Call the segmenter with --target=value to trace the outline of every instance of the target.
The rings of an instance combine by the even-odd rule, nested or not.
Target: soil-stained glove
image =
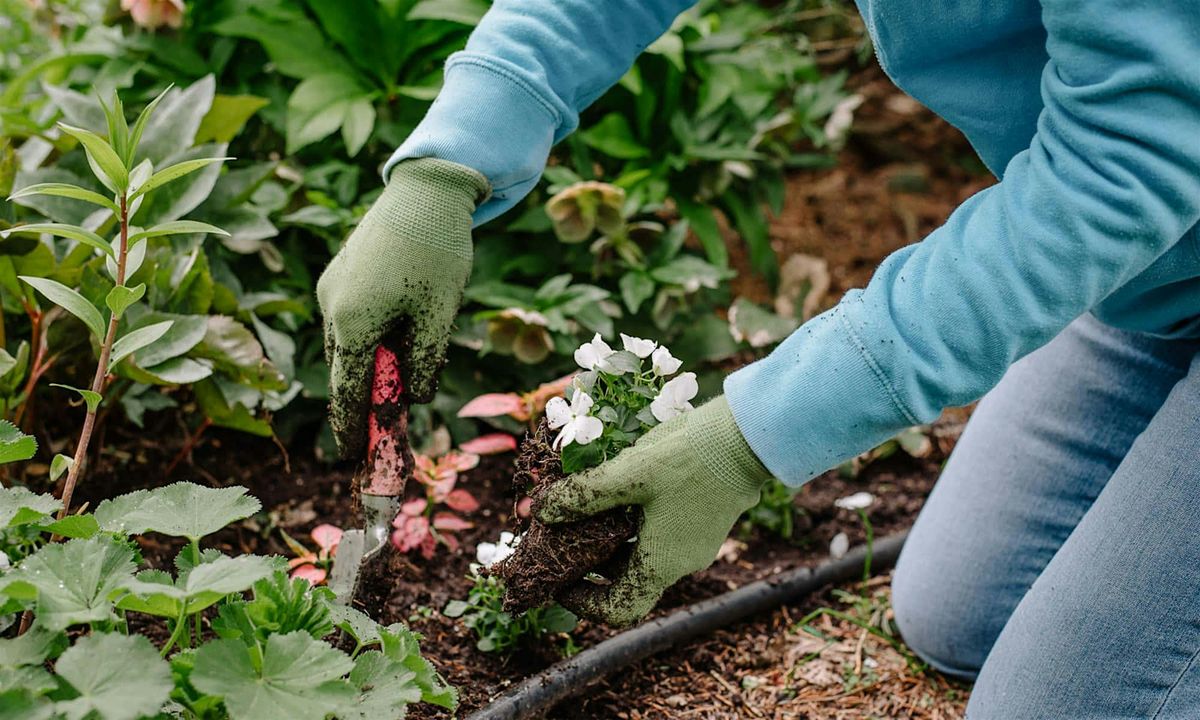
[[[397,328],[403,331],[407,351],[401,359],[409,400],[426,403],[433,397],[452,327],[472,265],[472,212],[489,194],[488,180],[470,168],[442,160],[427,158],[404,161],[393,168],[386,188],[327,267],[316,288],[324,323],[326,355],[330,366],[331,426],[343,457],[358,457],[366,439],[366,418],[376,345]]]
[[[711,564],[738,517],[758,502],[762,486],[771,475],[751,450],[739,430],[723,395],[650,431],[634,445],[597,468],[573,475],[549,487],[535,509],[542,522],[553,523],[576,520],[614,507],[634,505],[642,508],[642,521],[630,559],[610,585],[581,584],[561,598],[564,604],[579,615],[618,626],[632,624],[651,611],[665,590],[681,578]]]

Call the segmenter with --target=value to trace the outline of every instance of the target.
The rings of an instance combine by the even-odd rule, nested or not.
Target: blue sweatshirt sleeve
[[[444,86],[424,119],[384,166],[385,179],[396,162],[411,157],[435,157],[465,165],[483,173],[492,186],[491,198],[475,211],[476,226],[511,208],[535,186],[545,166],[552,145],[577,128],[579,113],[622,77],[643,50],[669,28],[674,18],[696,0],[496,0],[470,37],[464,51],[452,55],[446,63]]]
[[[1013,362],[1042,345],[1169,250],[1200,218],[1200,8],[1195,2],[1046,0],[1041,5],[1049,58],[1040,77],[1043,107],[1031,145],[1011,158],[1000,183],[973,196],[924,241],[890,255],[864,290],[850,293],[835,308],[802,326],[768,357],[728,377],[725,387],[736,421],[764,465],[793,486],[886,439],[907,425],[932,421],[943,408],[972,402],[994,386]],[[947,62],[937,72],[963,72]]]

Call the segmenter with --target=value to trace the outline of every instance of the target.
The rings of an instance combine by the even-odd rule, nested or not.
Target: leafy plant
[[[794,500],[799,488],[790,488],[776,479],[771,479],[764,486],[758,503],[745,513],[742,525],[742,534],[748,534],[752,528],[757,527],[784,539],[792,540],[795,530],[795,519],[800,510],[795,506]]]

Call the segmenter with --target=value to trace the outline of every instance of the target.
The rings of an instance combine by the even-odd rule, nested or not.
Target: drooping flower
[[[666,346],[661,346],[654,350],[651,357],[652,361],[652,367],[655,374],[659,376],[668,376],[678,371],[682,364],[682,361],[674,357]]]
[[[603,424],[599,418],[589,416],[588,412],[595,402],[585,391],[575,389],[570,405],[562,398],[553,398],[546,405],[546,416],[550,429],[561,429],[553,444],[555,450],[574,442],[584,446],[601,436]]]
[[[870,507],[876,498],[869,492],[861,491],[834,501],[835,506],[841,509],[852,510],[861,510]]]
[[[695,373],[687,372],[666,382],[657,397],[653,399],[650,405],[651,413],[660,422],[666,422],[693,408],[691,401],[699,391]]]
[[[849,539],[847,533],[841,532],[832,538],[829,549],[830,555],[833,559],[839,559],[845,556],[849,549]]]
[[[504,530],[500,535],[499,539],[496,543],[484,542],[478,543],[476,555],[477,560],[483,567],[488,568],[512,555],[522,538]]]
[[[633,354],[639,358],[643,359],[649,356],[654,352],[657,345],[656,341],[634,337],[621,333],[620,336],[625,350]]]
[[[135,24],[148,29],[155,29],[165,25],[175,29],[181,27],[185,8],[183,0],[121,0],[121,6],[122,10],[129,12]]]
[[[615,352],[603,339],[600,334],[596,333],[591,341],[583,344],[575,351],[574,358],[578,365],[586,370],[597,370],[613,375],[622,375],[625,371],[612,365],[609,359]]]

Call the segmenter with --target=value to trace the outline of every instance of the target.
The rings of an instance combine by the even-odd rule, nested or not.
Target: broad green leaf
[[[40,665],[49,657],[55,654],[55,650],[66,646],[66,637],[60,632],[54,632],[47,630],[39,624],[34,624],[25,634],[11,639],[0,639],[0,667],[17,667],[27,665]]]
[[[210,224],[196,221],[179,220],[163,223],[136,233],[129,238],[129,242],[139,241],[145,238],[182,234],[205,233],[228,237],[229,233],[222,229]]]
[[[71,625],[104,621],[115,619],[109,596],[134,573],[133,552],[124,544],[107,535],[97,535],[88,539],[75,539],[59,544],[47,545],[23,561],[18,568],[3,579],[9,582],[1,591],[19,600],[36,600],[36,616],[39,623],[50,630],[61,630]]]
[[[59,305],[83,322],[97,339],[103,338],[105,334],[104,322],[99,310],[76,291],[48,278],[42,278],[23,275],[19,278],[33,287],[51,301]]]
[[[207,75],[186,88],[171,88],[164,93],[145,124],[144,131],[139,140],[139,147],[132,157],[149,159],[157,166],[161,166],[169,157],[194,146],[197,132],[203,117],[211,107],[215,93],[215,78],[211,75]]]
[[[92,515],[71,515],[65,518],[47,524],[40,527],[46,532],[68,538],[90,538],[99,532],[98,523]]]
[[[681,215],[688,223],[703,247],[709,261],[719,267],[728,267],[728,250],[712,208],[689,199],[676,198],[676,205]]]
[[[159,364],[145,368],[135,367],[128,364],[122,366],[125,374],[139,382],[152,385],[182,385],[196,383],[212,376],[214,371],[210,361],[200,360],[184,357],[177,357]]]
[[[330,607],[332,619],[336,627],[351,636],[359,645],[367,646],[381,642],[380,628],[378,623],[364,613],[350,606],[341,604],[336,604]]]
[[[26,667],[14,668],[0,667],[0,694],[7,693],[14,690],[26,690],[35,695],[43,695],[59,687],[52,676],[43,667]],[[0,718],[6,717],[2,714],[6,706],[4,701],[0,699]]]
[[[443,20],[470,26],[476,25],[488,9],[488,3],[481,0],[419,0],[407,14],[408,19]]]
[[[99,717],[103,720],[136,720],[145,716],[156,716],[174,687],[169,665],[145,636],[110,633],[97,633],[80,639],[58,659],[54,670],[80,695],[74,699],[57,702],[54,710],[71,720]]]
[[[234,159],[230,157],[211,157],[184,161],[170,166],[156,172],[131,195],[132,200],[147,194],[160,187],[210,165]]]
[[[407,705],[421,702],[422,690],[417,683],[417,673],[402,664],[387,657],[380,651],[370,650],[359,655],[349,676],[349,682],[360,691],[351,707],[337,713],[338,720],[376,720],[380,718],[395,718],[404,716]]]
[[[631,270],[621,277],[619,285],[624,302],[630,313],[636,313],[642,304],[654,295],[655,283],[645,272],[638,270]]]
[[[304,79],[295,89],[288,100],[287,129],[287,149],[290,153],[328,136],[344,124],[352,106],[364,101],[370,104],[372,92],[359,82],[356,76],[327,71]],[[366,116],[351,120],[352,124],[365,125]],[[354,130],[357,135],[362,130]]]
[[[238,640],[224,639],[213,641],[197,650],[190,680],[197,690],[223,699],[231,720],[322,720],[331,714],[339,714],[352,708],[358,691],[343,678],[355,665],[348,656],[302,631],[285,634],[268,636],[259,668],[252,663],[247,646]]]
[[[196,540],[219,530],[233,522],[253,515],[262,507],[258,500],[247,495],[244,487],[208,488],[187,482],[179,482],[160,488],[132,492],[101,503],[94,512],[102,530],[127,535],[139,534],[149,531]]]
[[[369,99],[363,98],[347,104],[342,126],[342,134],[348,156],[354,157],[368,140],[375,124],[376,115],[373,103]]]
[[[734,271],[715,266],[694,255],[682,255],[667,263],[650,271],[651,277],[659,283],[678,285],[686,292],[696,292],[702,288],[717,289],[722,281],[732,277]]]
[[[35,223],[16,227],[0,232],[0,237],[7,238],[10,234],[23,233],[39,234],[43,233],[75,240],[95,248],[106,254],[113,254],[112,246],[97,234],[81,227],[58,223]]]
[[[147,346],[165,335],[170,328],[173,321],[165,321],[131,331],[117,340],[113,346],[109,362],[109,371],[126,357],[140,349]]]
[[[6,375],[17,367],[19,360],[15,358],[4,348],[0,348],[0,378]]]
[[[6,420],[0,420],[0,464],[28,460],[36,454],[38,446],[36,439],[32,436],[24,434],[18,427]]]
[[[232,141],[249,119],[259,110],[269,104],[269,99],[250,95],[226,95],[216,94],[211,107],[202,119],[195,137],[195,143],[214,141],[227,143]]]
[[[82,397],[86,404],[89,413],[94,413],[99,406],[103,399],[101,394],[91,390],[78,388],[68,385],[56,383],[51,383],[50,386],[69,390],[76,393]]]
[[[87,130],[60,123],[59,127],[65,132],[78,140],[84,148],[94,171],[99,179],[116,192],[122,192],[128,185],[129,178],[127,169],[124,162],[107,142],[98,135]]]
[[[190,351],[203,340],[207,331],[207,318],[203,316],[178,315],[163,313],[149,313],[144,317],[139,319],[136,327],[143,327],[168,320],[172,322],[170,329],[159,339],[135,353],[136,362],[140,367],[148,368],[179,357]]]
[[[102,109],[94,96],[89,96],[66,87],[57,86],[43,83],[42,88],[53,105],[61,111],[67,123],[100,133],[105,129],[106,119]]]
[[[59,453],[54,456],[51,463],[49,477],[51,483],[55,482],[73,466],[74,462],[73,458],[61,453]]]
[[[147,241],[143,239],[130,243],[126,254],[125,275],[126,280],[132,277],[141,267],[145,259],[148,245]],[[106,270],[115,283],[118,273],[118,267],[116,259],[120,248],[113,247],[112,255],[106,257]],[[118,237],[114,242],[115,246],[119,241]]]
[[[607,115],[589,128],[578,133],[582,140],[589,146],[609,156],[620,159],[636,159],[646,157],[650,154],[650,150],[635,138],[627,120],[623,115],[614,112]]]
[[[241,323],[227,316],[209,316],[207,323],[207,330],[202,342],[197,345],[191,354],[195,357],[207,358],[215,362],[216,367],[241,380],[255,389],[265,389],[284,390],[287,385],[284,377],[266,358],[262,346],[252,332]]]
[[[197,383],[192,388],[201,411],[214,425],[264,437],[271,437],[273,433],[271,426],[266,420],[255,417],[249,408],[241,403],[228,400],[214,378]]]
[[[36,494],[21,485],[8,488],[0,488],[0,529],[6,528],[38,521],[46,516],[56,512],[62,507],[61,501],[48,494]]]
[[[115,316],[121,317],[128,308],[144,296],[147,287],[143,282],[131,288],[124,285],[115,285],[106,297],[106,304]]]
[[[181,611],[189,615],[201,611],[231,594],[247,590],[257,582],[273,573],[273,564],[268,558],[257,556],[221,557],[197,566],[172,584],[168,575],[164,584],[162,574],[147,575],[143,573],[125,583],[121,588],[130,594],[117,602],[118,608],[167,617],[178,617]]]
[[[172,89],[174,85],[171,85],[156,97],[145,107],[136,120],[130,135],[128,154],[125,158],[126,164],[131,164],[138,151],[144,131],[157,106]]]
[[[458,695],[456,689],[445,682],[427,659],[422,656],[419,645],[419,636],[404,625],[397,623],[380,629],[383,653],[390,659],[402,664],[416,673],[416,681],[422,692],[422,701],[452,710],[456,708],[458,701]]]
[[[119,206],[111,199],[93,191],[63,183],[37,183],[23,188],[14,192],[8,199],[13,200],[38,195],[61,197],[80,200],[109,209],[115,214],[120,214]]]

